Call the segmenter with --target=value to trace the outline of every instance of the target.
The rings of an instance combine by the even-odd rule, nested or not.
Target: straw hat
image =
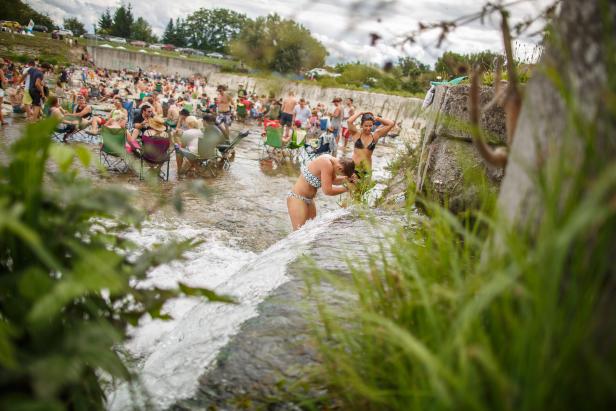
[[[163,118],[162,117],[157,115],[150,119],[148,123],[149,128],[153,129],[157,131],[166,131],[166,126]]]

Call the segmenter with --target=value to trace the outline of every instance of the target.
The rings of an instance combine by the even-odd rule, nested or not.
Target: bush
[[[73,164],[76,160],[87,167],[91,160],[88,149],[77,146],[73,148],[52,144],[49,136],[55,125],[51,120],[27,126],[27,132],[9,148],[8,159],[0,165],[0,338],[0,409],[25,410],[104,410],[104,393],[100,376],[131,381],[132,377],[116,349],[127,337],[125,328],[147,314],[155,318],[167,318],[161,309],[167,300],[183,294],[200,295],[216,300],[221,299],[208,290],[192,288],[180,284],[178,289],[136,288],[139,281],[154,267],[178,258],[196,243],[188,241],[155,246],[151,251],[137,251],[137,246],[118,234],[143,220],[143,214],[131,206],[132,200],[126,192],[117,189],[95,186],[79,176]]]

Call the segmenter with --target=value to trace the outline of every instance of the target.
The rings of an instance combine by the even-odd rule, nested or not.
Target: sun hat
[[[166,126],[164,120],[161,116],[157,115],[150,119],[148,123],[149,128],[153,129],[157,131],[166,131]]]

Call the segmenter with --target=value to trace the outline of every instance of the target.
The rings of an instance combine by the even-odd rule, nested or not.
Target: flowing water
[[[173,239],[196,238],[204,242],[188,253],[185,261],[171,263],[153,270],[146,281],[147,285],[173,287],[180,281],[192,286],[206,287],[235,298],[237,304],[209,303],[197,298],[181,298],[168,302],[163,310],[174,318],[169,321],[145,319],[137,327],[130,330],[131,339],[124,348],[130,354],[153,409],[165,409],[179,400],[192,397],[198,387],[199,379],[213,363],[219,351],[237,332],[245,321],[257,315],[257,306],[274,290],[288,280],[287,266],[310,249],[323,265],[327,261],[340,264],[343,256],[364,255],[364,247],[355,247],[354,237],[361,239],[365,233],[355,224],[352,210],[340,208],[337,204],[338,198],[319,195],[317,199],[319,217],[292,234],[286,210],[286,194],[299,175],[298,166],[271,160],[260,160],[259,129],[248,125],[252,133],[239,144],[235,160],[228,171],[221,172],[217,177],[204,179],[212,191],[206,198],[192,193],[183,194],[183,214],[178,214],[167,208],[156,210],[140,230],[126,233],[128,237],[144,248]],[[156,195],[150,186],[133,175],[103,177],[94,168],[83,171],[97,184],[118,184],[135,191],[144,207],[151,203]],[[384,167],[401,142],[390,140],[379,144],[374,154],[375,177],[382,180],[387,174]],[[109,410],[128,410],[134,399],[128,386],[122,385],[109,392]],[[187,180],[178,180],[173,167],[169,182],[160,182],[163,196],[170,196],[177,187],[185,184]],[[12,125],[0,131],[0,138],[5,143],[19,136],[22,124],[15,120]],[[352,238],[340,250],[336,246],[336,235]],[[96,146],[90,142],[91,151],[97,156]]]

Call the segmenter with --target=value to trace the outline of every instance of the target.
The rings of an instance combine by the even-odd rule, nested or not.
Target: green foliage
[[[109,34],[111,33],[113,24],[113,19],[111,15],[110,9],[106,9],[104,13],[101,16],[98,21],[98,30],[100,33]]]
[[[113,18],[110,35],[121,37],[129,40],[131,37],[131,32],[134,21],[134,17],[132,11],[132,7],[129,2],[128,6],[121,4],[115,11]]]
[[[443,53],[443,55],[439,58],[435,64],[435,71],[448,79],[463,75],[467,75],[471,72],[467,58],[463,55],[449,51]]]
[[[318,373],[328,392],[340,402],[340,409],[384,410],[607,410],[613,408],[616,383],[616,330],[613,313],[616,284],[614,257],[616,238],[616,167],[613,161],[613,145],[615,105],[600,107],[599,113],[586,117],[564,79],[553,69],[545,70],[567,106],[567,116],[556,120],[567,123],[567,132],[560,136],[560,145],[543,158],[540,171],[527,175],[538,190],[537,207],[522,210],[527,219],[516,220],[516,225],[499,215],[494,195],[485,189],[482,210],[455,216],[440,206],[421,200],[426,216],[409,209],[404,227],[399,225],[365,264],[349,261],[350,277],[318,271],[310,284],[319,284],[324,277],[335,284],[338,296],[350,295],[344,307],[319,304],[320,325],[315,331],[324,367]],[[610,80],[602,95],[616,96],[616,76],[607,73]],[[605,58],[612,66],[614,53]]]
[[[63,25],[64,29],[69,30],[71,30],[75,36],[80,36],[86,33],[85,27],[84,27],[83,23],[78,20],[78,19],[74,17],[69,17],[71,18],[64,18]]]
[[[31,19],[36,24],[45,26],[50,30],[55,29],[55,24],[48,15],[37,12],[28,4],[21,0],[0,0],[0,15],[3,20],[16,21],[26,27]]]
[[[144,41],[150,43],[154,43],[157,41],[157,37],[153,34],[152,29],[150,25],[146,20],[141,17],[138,17],[133,24],[131,28],[131,40],[137,40]]]
[[[144,252],[118,233],[142,220],[144,214],[133,208],[131,196],[122,190],[97,186],[79,176],[73,163],[77,161],[87,167],[92,159],[87,148],[52,145],[49,135],[56,125],[49,120],[28,126],[25,135],[13,143],[0,167],[0,368],[0,409],[104,410],[104,394],[99,376],[131,381],[132,377],[116,350],[127,337],[125,328],[147,314],[155,318],[168,318],[161,309],[167,300],[181,295],[200,296],[218,301],[229,301],[207,290],[180,285],[178,289],[137,288],[136,284],[154,267],[178,258],[196,243],[189,241],[159,245]]]
[[[310,68],[322,66],[327,55],[325,47],[311,35],[310,31],[293,21],[283,19],[275,13],[266,17],[258,17],[255,21],[247,20],[236,40],[231,42],[230,50],[232,55],[245,62],[252,67],[271,70],[283,73],[298,73]]]
[[[180,47],[184,47],[187,45],[186,42],[185,23],[178,17],[174,25],[173,19],[170,19],[168,25],[167,25],[162,38],[163,43],[167,44],[171,44]]]
[[[187,41],[190,47],[207,51],[214,51],[224,53],[228,52],[227,48],[230,41],[235,38],[248,19],[245,15],[231,10],[220,8],[209,9],[201,8],[186,18],[186,32],[188,35]]]

